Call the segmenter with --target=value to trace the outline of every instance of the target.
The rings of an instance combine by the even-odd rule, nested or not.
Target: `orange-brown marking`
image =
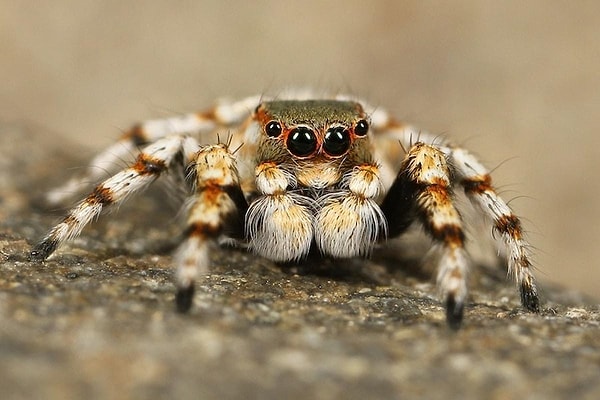
[[[461,279],[464,276],[459,268],[455,268],[450,271],[450,277],[455,278]]]
[[[114,201],[113,196],[113,192],[112,190],[101,185],[98,185],[91,194],[86,197],[85,202],[90,205],[94,205],[98,204],[105,205],[110,204]]]
[[[465,179],[462,182],[463,188],[464,186],[465,193],[470,194],[474,193],[481,194],[487,191],[493,190],[491,184],[491,176],[486,174],[486,175],[478,177],[474,177]]]
[[[522,268],[530,268],[532,264],[531,263],[529,259],[526,255],[524,255],[520,257],[518,263]],[[529,280],[529,278],[526,279]]]
[[[226,190],[230,186],[222,186],[217,183],[211,182],[209,180],[208,185],[201,187],[203,188],[197,192],[200,197],[193,207],[200,205],[204,205],[205,209],[210,213],[216,212],[223,213],[222,205],[225,196],[227,196]],[[214,237],[221,233],[223,220],[215,223],[208,223],[205,221],[197,221],[191,222],[186,230],[185,235],[189,237],[200,237],[198,238]]]
[[[220,226],[214,226],[203,223],[192,223],[188,228],[184,234],[188,237],[195,237],[199,238],[214,237],[219,234],[221,229]]]
[[[212,181],[205,181],[201,191],[203,202],[210,205],[217,204],[220,196],[224,193],[223,188],[218,182]]]
[[[377,179],[379,173],[379,169],[376,165],[370,164],[361,164],[356,167],[363,173],[362,175],[366,181],[367,179],[368,183],[370,183]]]
[[[130,140],[137,146],[142,146],[148,144],[148,140],[142,124],[136,124],[129,129],[123,136],[123,139]]]
[[[278,168],[277,164],[275,162],[269,161],[265,161],[261,163],[256,167],[256,171],[255,173],[257,177],[260,173],[266,172],[268,169],[273,168]]]
[[[380,128],[382,130],[400,129],[404,128],[408,125],[407,124],[401,121],[396,119],[391,118],[387,121],[386,125]]]
[[[436,227],[430,224],[430,230],[434,237],[438,239],[443,241],[448,247],[453,248],[461,248],[464,246],[465,236],[464,232],[459,226],[451,224],[447,224],[440,227]]]
[[[498,218],[495,222],[495,227],[497,231],[503,234],[505,233],[518,240],[522,238],[522,230],[520,220],[516,216],[511,214],[512,215],[503,215]]]
[[[259,122],[259,123],[263,128],[272,118],[272,116],[267,112],[266,107],[262,104],[261,104],[256,108],[255,112],[254,119]]]
[[[451,206],[452,202],[451,197],[445,182],[443,180],[441,184],[435,184],[429,185],[424,189],[423,196],[425,196],[425,199],[430,199],[434,207],[444,207]]]
[[[428,214],[425,223],[432,235],[437,239],[444,242],[447,246],[452,248],[463,247],[465,239],[465,235],[462,229],[459,225],[448,223],[436,226],[434,223],[435,215],[443,213],[458,220],[459,216],[452,204],[452,200],[447,188],[445,185],[430,185],[425,188],[419,199],[420,203],[425,207],[424,211]]]
[[[79,224],[80,222],[78,219],[73,216],[74,215],[69,214],[63,219],[63,223],[64,223],[70,226],[74,226]]]
[[[145,175],[149,174],[158,175],[166,169],[166,166],[163,160],[157,159],[143,153],[141,153],[138,157],[135,163],[132,167],[137,173],[141,175]]]
[[[213,109],[206,110],[196,113],[197,116],[201,119],[205,119],[213,121],[218,121],[218,118],[216,112],[216,108],[211,108]]]

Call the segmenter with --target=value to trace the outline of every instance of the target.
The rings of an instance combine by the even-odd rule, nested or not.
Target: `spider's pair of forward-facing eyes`
[[[319,144],[316,134],[312,128],[305,126],[297,126],[292,129],[287,136],[286,146],[290,153],[298,157],[307,157],[313,155],[317,150]],[[328,155],[332,157],[338,157],[344,155],[349,149],[352,143],[351,129],[340,125],[329,127],[324,135],[322,147],[323,151]],[[267,123],[265,127],[265,131],[268,136],[272,138],[278,138],[283,132],[283,126],[277,121],[274,120]],[[364,137],[368,132],[369,126],[367,120],[361,119],[356,123],[352,129],[355,135],[359,137]]]

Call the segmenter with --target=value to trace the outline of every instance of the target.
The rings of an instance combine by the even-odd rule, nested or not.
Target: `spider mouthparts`
[[[458,330],[461,326],[463,317],[464,303],[462,302],[456,302],[456,301],[453,295],[449,295],[446,301],[446,316],[447,322],[449,327],[454,330]]]
[[[185,288],[178,288],[176,295],[176,308],[178,312],[183,313],[187,313],[190,309],[192,305],[194,293],[194,287],[193,282],[189,287]]]

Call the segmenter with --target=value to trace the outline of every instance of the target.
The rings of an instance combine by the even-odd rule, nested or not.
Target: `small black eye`
[[[265,127],[265,131],[268,136],[271,137],[276,137],[280,136],[282,132],[282,128],[281,124],[277,121],[269,121]]]
[[[324,138],[323,149],[326,153],[332,156],[339,156],[344,154],[349,148],[351,144],[350,134],[348,130],[341,126],[339,127],[333,127],[327,130]]]
[[[317,147],[317,139],[315,134],[310,128],[304,127],[297,127],[291,131],[287,139],[286,145],[289,151],[294,155],[300,157],[305,157],[310,155],[314,153]]]
[[[363,119],[360,119],[356,124],[354,129],[354,133],[358,136],[364,136],[368,133],[369,127],[369,125],[367,121]]]

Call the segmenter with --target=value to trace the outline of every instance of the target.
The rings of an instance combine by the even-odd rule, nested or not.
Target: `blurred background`
[[[600,101],[600,1],[515,1],[305,1],[299,2],[263,1],[79,1],[55,0],[51,2],[2,0],[0,6],[0,122],[19,122],[41,126],[55,135],[57,141],[88,149],[90,157],[135,121],[205,108],[216,98],[234,98],[289,87],[307,87],[356,94],[431,132],[446,134],[475,152],[494,170],[494,180],[519,215],[524,217],[530,240],[537,249],[537,276],[543,281],[560,283],[600,298],[600,226],[598,144]]]

